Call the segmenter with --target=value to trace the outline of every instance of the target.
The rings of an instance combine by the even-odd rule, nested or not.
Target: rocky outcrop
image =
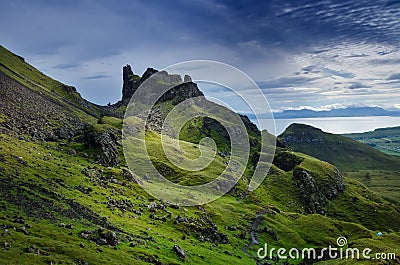
[[[279,168],[287,172],[292,170],[304,160],[304,159],[300,157],[293,153],[286,151],[280,151],[282,152],[277,152],[274,157],[273,164],[277,166]]]
[[[249,133],[250,132],[254,132],[256,135],[261,136],[261,132],[253,122],[251,122],[249,118],[245,115],[239,114],[239,115],[243,122],[245,126]]]
[[[102,165],[107,166],[115,166],[119,165],[120,161],[120,155],[116,145],[120,145],[119,141],[120,133],[115,128],[109,128],[103,131],[98,131],[92,126],[88,126],[85,131],[85,144],[88,148],[92,146],[95,147],[100,151],[96,158],[96,162]]]
[[[296,167],[293,172],[293,176],[292,180],[294,185],[299,188],[300,192],[299,196],[304,208],[305,213],[313,214],[314,213],[324,214],[325,213],[323,208],[326,204],[328,200],[332,200],[338,197],[340,193],[344,192],[344,184],[341,176],[337,170],[333,176],[327,176],[327,179],[324,180],[318,179],[315,177],[308,171],[300,167]]]
[[[188,75],[185,75],[184,77],[184,81],[185,83],[188,82],[192,82],[192,78]]]
[[[152,68],[147,68],[147,70],[143,73],[142,77],[135,75],[132,70],[130,65],[123,66],[123,77],[122,100],[115,105],[128,104],[131,98],[136,91],[140,85],[152,76],[157,73],[156,82],[151,82],[155,84],[147,84],[150,88],[154,85],[162,86],[167,85],[174,87],[166,92],[159,100],[159,102],[164,102],[169,100],[173,100],[173,104],[177,104],[191,97],[204,96],[204,94],[200,91],[195,83],[193,83],[191,77],[186,74],[183,81],[181,76],[174,74],[170,74],[165,71],[158,71]]]
[[[183,260],[187,257],[186,256],[185,252],[180,246],[176,245],[174,245],[173,250],[178,257]]]
[[[62,89],[68,93],[71,94],[77,93],[77,89],[73,86],[65,85],[63,85]]]
[[[142,83],[154,74],[158,72],[158,71],[153,68],[147,68],[145,72],[140,79],[141,84]]]
[[[200,215],[200,217],[195,219],[196,218],[187,218],[179,216],[175,219],[174,223],[177,225],[179,230],[185,231],[185,233],[190,232],[197,234],[199,241],[204,242],[208,241],[209,242],[219,244],[228,244],[230,243],[229,239],[227,235],[219,231],[217,226],[209,216],[205,215]]]
[[[138,76],[134,75],[130,65],[127,65],[123,67],[123,79],[122,98],[122,102],[126,104],[127,104],[134,93],[141,83]]]
[[[123,175],[124,179],[126,179],[128,181],[135,182],[141,184],[142,184],[142,183],[139,177],[130,170],[127,168],[122,168]]]
[[[160,100],[161,102],[171,100],[174,105],[176,105],[185,100],[189,98],[191,98],[200,96],[204,96],[204,95],[198,88],[197,84],[196,84],[192,82],[187,82],[189,83],[184,83],[177,86],[176,86],[163,95],[163,96]]]
[[[115,246],[120,243],[115,232],[107,230],[103,228],[99,228],[97,232],[98,235],[95,236],[91,239],[94,241],[99,245],[106,245]]]

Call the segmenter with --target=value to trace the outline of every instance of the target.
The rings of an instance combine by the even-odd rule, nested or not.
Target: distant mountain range
[[[400,116],[400,111],[391,111],[378,107],[348,107],[346,108],[334,109],[330,110],[318,111],[306,109],[298,110],[287,110],[280,112],[274,113],[274,118],[277,119],[306,118],[329,117],[352,117],[375,116],[396,116],[396,117]]]

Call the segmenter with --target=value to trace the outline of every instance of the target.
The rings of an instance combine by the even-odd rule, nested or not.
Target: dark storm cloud
[[[127,63],[132,64],[135,72],[142,73],[147,66],[162,67],[184,60],[195,59],[209,59],[221,61],[235,65],[259,80],[265,79],[263,68],[285,68],[275,64],[286,56],[306,52],[318,56],[327,52],[339,42],[387,44],[399,49],[400,27],[400,1],[378,0],[374,1],[366,0],[352,1],[322,0],[318,1],[304,0],[273,0],[269,1],[247,0],[226,1],[220,0],[133,1],[129,0],[113,1],[100,0],[74,1],[58,1],[42,0],[36,1],[8,0],[0,2],[0,23],[7,26],[2,28],[0,32],[1,44],[29,59],[34,57],[45,58],[41,69],[50,69],[49,74],[65,82],[74,84],[79,89],[86,89],[88,98],[98,103],[108,103],[101,100],[108,97],[97,92],[97,88],[109,94],[108,98],[118,100],[121,85],[120,68]],[[263,85],[284,87],[300,85],[308,80],[287,78]],[[334,75],[350,79],[354,77],[352,73],[320,67],[324,74]],[[385,60],[394,60],[388,57],[393,51],[383,48],[375,52]],[[361,58],[365,55],[357,52],[347,57]],[[313,69],[305,67],[302,71],[317,74]],[[113,57],[117,58],[106,64],[102,64],[106,59]],[[384,61],[370,60],[370,64],[378,64]],[[85,64],[85,74],[78,68]],[[104,75],[90,75],[103,71]],[[101,80],[106,78],[111,82],[106,83]],[[323,48],[313,49],[317,44]],[[82,74],[77,77],[77,72]]]
[[[311,78],[298,76],[294,76],[292,77],[285,77],[277,78],[273,80],[265,81],[259,81],[257,82],[258,86],[262,89],[275,88],[294,87],[299,86],[309,85],[311,81],[313,81],[318,79],[320,78]]]
[[[400,80],[400,73],[395,73],[397,74],[393,74],[386,79],[388,80]]]
[[[353,83],[347,88],[352,89],[358,89],[365,88],[369,88],[372,86],[364,84],[360,82],[355,82]]]
[[[74,68],[79,66],[79,64],[59,64],[55,65],[51,68],[58,69],[65,69]]]
[[[112,76],[113,75],[99,74],[98,75],[94,75],[81,78],[84,79],[98,79],[111,78]]]
[[[392,59],[374,59],[367,61],[369,64],[376,65],[392,65],[396,64],[400,65],[400,59],[396,59],[390,58]]]
[[[351,54],[353,55],[344,56],[347,58],[360,58],[367,57],[370,55],[362,54]]]
[[[254,42],[261,47],[278,46],[284,49],[303,49],[314,42],[341,39],[358,39],[363,41],[398,42],[399,36],[399,25],[400,5],[395,3],[390,6],[390,11],[386,6],[389,1],[336,1],[332,0],[318,1],[283,1],[278,0],[261,2],[257,0],[221,1],[169,1],[158,0],[149,2],[133,1],[70,1],[66,3],[58,1],[15,1],[2,3],[2,17],[13,23],[13,27],[5,27],[2,31],[15,34],[16,29],[21,32],[15,39],[20,40],[30,44],[32,52],[43,53],[55,53],[61,49],[77,45],[81,56],[88,57],[116,54],[129,47],[151,44],[157,48],[161,46],[165,49],[176,45],[183,46],[189,42],[198,45],[212,42],[238,49],[244,48],[239,44]],[[23,15],[27,19],[21,19]],[[30,42],[26,41],[29,36]]]

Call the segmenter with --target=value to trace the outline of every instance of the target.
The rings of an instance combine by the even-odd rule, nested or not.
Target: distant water
[[[305,124],[322,129],[323,131],[337,134],[356,133],[372,131],[378,128],[395,127],[400,125],[400,117],[378,116],[368,116],[366,117],[333,117],[311,118],[282,119],[275,119],[276,135],[281,134],[290,124],[294,123],[298,123]],[[262,129],[266,129],[270,132],[270,120],[260,120],[260,126]]]

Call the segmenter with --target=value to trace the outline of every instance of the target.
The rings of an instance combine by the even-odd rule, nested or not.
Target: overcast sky
[[[390,0],[375,0],[341,1],[335,0],[313,1],[264,1],[253,0],[219,1],[215,0],[183,1],[34,1],[2,0],[0,4],[0,44],[25,58],[30,63],[48,75],[67,84],[74,85],[84,97],[98,104],[106,104],[120,99],[122,83],[122,66],[130,63],[135,74],[142,74],[147,67],[162,68],[185,60],[206,59],[224,62],[240,69],[256,81],[264,92],[273,110],[304,108],[327,109],[350,105],[379,106],[389,109],[400,108],[400,1]]]

